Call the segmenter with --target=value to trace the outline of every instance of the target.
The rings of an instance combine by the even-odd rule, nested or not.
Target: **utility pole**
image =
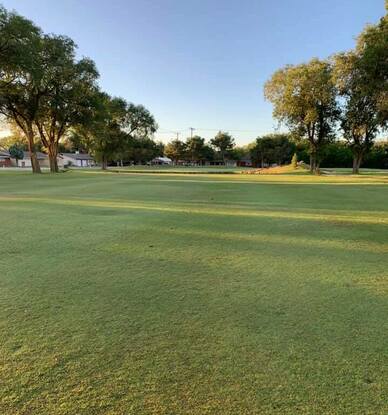
[[[176,139],[179,140],[179,137],[180,133],[178,132],[176,132]]]
[[[193,136],[193,132],[195,129],[196,128],[190,127],[191,133],[191,139]]]

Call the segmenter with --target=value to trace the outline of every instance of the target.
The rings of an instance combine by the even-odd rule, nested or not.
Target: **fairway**
[[[91,171],[35,176],[27,172],[0,172],[0,211],[1,219],[0,264],[0,415],[36,415],[261,414],[388,414],[388,175],[336,176],[283,175],[107,173]]]

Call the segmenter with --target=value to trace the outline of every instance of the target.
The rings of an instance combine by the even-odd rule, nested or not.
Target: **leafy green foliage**
[[[287,125],[293,133],[308,138],[310,145],[311,164],[310,162],[311,171],[318,172],[323,148],[334,136],[335,124],[339,115],[336,100],[336,90],[332,78],[332,67],[329,62],[314,59],[308,63],[286,67],[275,72],[272,77],[265,85],[265,97],[274,105],[273,116]]]
[[[25,151],[28,151],[28,143],[24,135],[19,132],[16,128],[13,128],[10,135],[0,138],[0,149],[5,150],[9,149],[10,147],[15,145]]]
[[[112,98],[106,93],[96,92],[93,97],[93,106],[90,115],[85,113],[85,117],[76,130],[76,139],[80,141],[87,150],[92,153],[96,160],[100,162],[103,169],[107,168],[108,162],[117,158],[119,153],[124,151],[125,143],[129,138],[128,136],[121,128],[126,112],[126,102],[119,98]]]
[[[290,162],[292,155],[295,150],[295,144],[291,140],[289,135],[280,133],[276,134],[269,134],[265,136],[257,138],[254,146],[251,147],[250,152],[252,159],[256,165],[263,167],[273,164],[281,165]]]
[[[0,113],[13,122],[22,130],[27,138],[34,172],[41,172],[35,153],[35,139],[37,134],[50,159],[50,168],[52,172],[58,171],[57,156],[60,142],[72,128],[72,138],[85,148],[91,149],[104,168],[109,161],[129,151],[128,145],[132,145],[132,151],[139,148],[139,143],[144,142],[143,158],[149,149],[149,137],[157,130],[157,124],[148,110],[142,106],[126,102],[118,98],[111,98],[99,91],[97,84],[98,72],[93,61],[86,58],[76,60],[76,46],[72,39],[65,36],[43,34],[41,30],[28,20],[14,13],[10,13],[0,6]]]
[[[368,25],[360,35],[357,42],[356,52],[359,57],[359,68],[363,75],[363,79],[362,86],[364,90],[363,93],[377,102],[378,110],[378,118],[382,127],[386,127],[388,123],[388,32],[388,13],[382,18],[378,24],[374,25]]]
[[[45,91],[41,101],[35,123],[40,135],[41,141],[49,155],[51,172],[58,172],[57,158],[59,142],[71,128],[75,127],[87,117],[92,116],[91,112],[93,96],[97,88],[96,82],[98,75],[94,62],[86,58],[76,61],[75,56],[75,43],[70,39],[64,36],[46,35],[42,37],[42,65],[45,69],[42,87]]]
[[[368,94],[367,77],[363,68],[361,56],[358,53],[352,52],[340,54],[335,57],[334,78],[341,98],[340,102],[342,109],[340,119],[343,132],[343,136],[347,141],[353,153],[353,174],[358,173],[363,157],[370,151],[380,126],[378,114],[378,101],[374,95]]]
[[[251,154],[251,148],[255,145],[253,143],[243,146],[236,146],[231,150],[228,153],[229,157],[233,160],[240,161],[245,158],[249,158]]]
[[[388,142],[386,141],[384,142],[379,142],[374,145],[371,150],[366,156],[363,165],[366,167],[371,168],[384,169],[388,169]]]
[[[219,131],[215,137],[211,140],[210,139],[210,144],[216,149],[220,152],[221,158],[224,162],[226,158],[226,157],[233,149],[235,145],[234,139],[233,138],[229,133],[225,132]]]
[[[136,163],[137,164],[143,164],[148,162],[155,158],[155,157],[162,156],[164,152],[164,145],[161,143],[157,143],[150,138],[146,137],[136,137],[129,140],[126,144],[124,152],[120,156],[123,160]]]
[[[16,159],[16,161],[23,159],[24,155],[23,147],[22,146],[17,144],[12,144],[14,145],[10,146],[8,150],[11,157],[15,159]]]
[[[91,97],[91,110],[85,113],[70,139],[79,146],[81,146],[91,152],[94,156],[101,164],[103,169],[106,169],[109,162],[115,160],[129,159],[133,161],[147,161],[164,152],[162,148],[148,137],[156,131],[157,125],[153,117],[146,108],[140,105],[135,105],[127,102],[121,98],[113,98],[106,94],[96,91]]]
[[[178,139],[170,141],[167,145],[166,145],[164,150],[164,154],[176,163],[180,160],[184,159],[186,155],[186,144],[182,141]]]
[[[27,139],[30,152],[33,172],[39,173],[40,169],[35,150],[35,137],[34,126],[43,92],[42,85],[43,70],[40,59],[41,43],[41,30],[30,21],[13,12],[9,12],[0,5],[0,113],[19,127]]]
[[[185,145],[186,149],[186,153],[189,160],[193,162],[200,162],[204,160],[205,158],[205,139],[199,136],[195,135],[195,136],[187,138]]]

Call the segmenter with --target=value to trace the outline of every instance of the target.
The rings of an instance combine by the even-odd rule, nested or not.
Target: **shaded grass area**
[[[361,168],[359,174],[364,175],[383,175],[387,176],[388,174],[388,170],[386,169],[379,169]],[[323,168],[324,171],[330,172],[336,174],[352,174],[352,168]]]
[[[60,175],[35,177],[24,173],[0,173],[0,212],[2,219],[0,297],[0,413],[9,414],[325,414],[384,414],[388,412],[388,271],[388,186],[385,177],[255,177],[131,175],[72,172]]]
[[[136,173],[143,174],[147,173],[156,174],[181,174],[196,175],[201,174],[205,175],[220,174],[258,174],[281,175],[311,175],[308,168],[308,165],[300,166],[296,169],[289,165],[267,168],[240,167],[222,166],[178,166],[162,165],[158,166],[136,165],[123,167],[109,167],[108,172],[117,173]],[[339,175],[352,175],[352,168],[321,168],[322,174]],[[388,170],[380,169],[374,169],[360,168],[360,175],[379,175],[388,176]],[[85,171],[85,168],[73,168],[70,170],[79,171]],[[102,170],[98,167],[87,169],[90,171],[97,171]]]

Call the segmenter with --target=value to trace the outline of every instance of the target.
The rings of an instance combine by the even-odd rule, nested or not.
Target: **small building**
[[[172,160],[170,158],[166,157],[155,157],[151,162],[152,165],[170,165],[172,164]]]
[[[75,153],[60,153],[58,156],[58,165],[61,167],[71,166],[78,167],[92,167],[96,165],[96,164],[92,156],[86,153],[81,153],[77,152]]]
[[[23,158],[17,161],[15,160],[17,159],[12,159],[12,166],[25,168],[26,167],[30,167],[32,166],[30,157],[30,153],[27,151],[23,151]],[[40,152],[36,152],[36,154],[40,167],[49,167],[49,160],[47,154]]]
[[[10,167],[12,166],[12,162],[11,157],[8,151],[0,151],[0,167]]]
[[[237,167],[237,161],[235,160],[231,160],[227,159],[226,161],[225,159],[225,166],[228,167]]]
[[[252,160],[250,156],[244,156],[237,162],[237,166],[240,167],[252,167],[254,166]]]
[[[218,159],[218,160],[205,161],[203,164],[205,166],[210,166],[229,167],[236,167],[237,165],[237,161],[230,159],[222,160]]]

